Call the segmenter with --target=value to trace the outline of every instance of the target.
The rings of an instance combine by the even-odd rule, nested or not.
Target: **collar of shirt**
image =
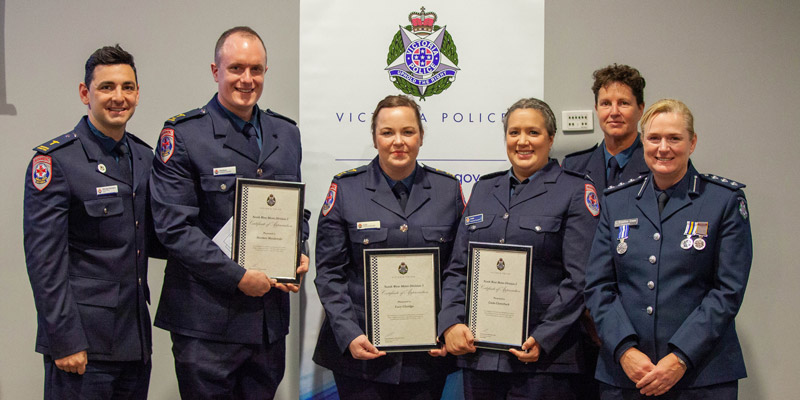
[[[630,160],[637,144],[640,140],[637,132],[637,137],[631,146],[620,152],[614,156],[611,155],[606,148],[603,142],[603,147],[605,164],[606,170],[608,167],[608,163],[611,157],[615,157],[619,165],[620,169],[624,168],[625,166]]]
[[[677,183],[670,187],[664,190],[660,190],[653,182],[653,187],[657,198],[660,193],[665,192],[671,198],[677,193],[675,192],[684,193],[688,192],[690,175],[687,169],[687,172]]]
[[[411,174],[407,177],[399,181],[404,184],[410,194],[417,170],[416,164],[415,167]],[[393,188],[397,181],[393,180],[381,169],[381,172],[389,185],[390,188]]]
[[[253,108],[253,112],[250,121],[246,121],[242,119],[223,106],[215,96],[217,103],[234,125],[239,132],[243,132],[244,127],[248,122],[252,124],[256,131],[257,135],[257,140],[260,147],[262,144],[262,134],[258,116],[259,116],[259,110],[256,105]]]
[[[118,156],[114,150],[118,143],[112,138],[107,136],[97,129],[91,122],[88,118],[86,120],[90,130],[97,139],[105,152],[114,157],[115,160],[118,161]],[[127,144],[126,136],[123,136],[122,141]]]
[[[515,193],[515,188],[519,185],[525,185],[531,182],[541,171],[541,169],[537,171],[532,175],[524,180],[520,182],[516,177],[513,172],[513,167],[508,170],[508,176],[510,180],[510,196],[513,196]]]

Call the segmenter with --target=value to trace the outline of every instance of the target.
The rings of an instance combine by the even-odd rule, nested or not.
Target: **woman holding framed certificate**
[[[474,187],[458,231],[451,260],[443,275],[442,309],[439,315],[439,330],[449,353],[459,355],[457,364],[464,369],[464,391],[467,399],[576,399],[583,366],[579,318],[584,310],[583,291],[585,266],[599,212],[598,196],[593,185],[585,177],[563,170],[549,155],[556,131],[555,117],[547,103],[532,98],[519,100],[508,109],[503,120],[507,154],[511,165],[510,169],[482,176]]]
[[[683,102],[666,98],[650,105],[640,121],[645,161],[651,172],[635,180],[608,188],[593,245],[587,275],[586,298],[603,344],[596,372],[602,398],[642,399],[649,395],[673,399],[737,399],[739,379],[746,377],[742,349],[736,333],[735,319],[742,302],[753,256],[749,213],[743,184],[715,175],[698,173],[690,159],[697,143],[692,113]]]
[[[415,162],[424,136],[419,108],[413,100],[404,96],[389,96],[378,103],[372,117],[372,141],[379,154],[370,164],[338,174],[334,177],[320,215],[317,231],[315,284],[326,313],[313,358],[316,363],[333,371],[340,399],[392,399],[396,398],[439,399],[448,373],[455,371],[453,357],[433,358],[447,354],[437,342],[436,316],[438,311],[440,279],[439,264],[449,260],[457,224],[464,208],[460,184],[452,175]]]

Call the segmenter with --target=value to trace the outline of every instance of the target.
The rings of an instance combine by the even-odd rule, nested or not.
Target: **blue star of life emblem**
[[[391,82],[404,93],[417,97],[422,100],[426,97],[440,93],[447,89],[455,80],[456,73],[461,69],[457,67],[458,59],[455,43],[445,27],[434,25],[437,18],[436,14],[432,12],[427,12],[423,6],[420,11],[410,13],[408,19],[413,24],[403,27],[401,26],[395,35],[389,49],[386,68]]]

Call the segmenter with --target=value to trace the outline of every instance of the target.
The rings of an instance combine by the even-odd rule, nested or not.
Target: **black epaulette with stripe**
[[[609,186],[604,190],[604,194],[607,195],[614,192],[641,182],[646,178],[646,175],[641,175],[636,178],[632,178],[625,182],[620,183],[616,185]]]
[[[701,174],[700,176],[705,180],[733,190],[738,190],[747,186],[740,182],[734,181],[726,178],[711,174]]]
[[[423,164],[422,165],[424,169],[433,173],[451,178],[455,180],[457,180],[457,178],[452,174],[448,172]]]
[[[43,154],[47,154],[58,148],[62,147],[72,142],[77,139],[77,135],[73,130],[56,138],[48,141],[40,145],[33,148],[33,150]]]
[[[165,121],[165,125],[175,125],[182,122],[202,116],[206,115],[207,111],[203,108],[199,108],[192,110],[185,113],[178,114],[170,118]]]
[[[345,177],[356,175],[362,173],[366,171],[367,167],[366,165],[360,167],[346,170],[339,173],[339,174],[335,175],[336,178],[340,178]]]

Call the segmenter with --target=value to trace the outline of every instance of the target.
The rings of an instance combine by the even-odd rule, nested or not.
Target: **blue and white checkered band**
[[[438,47],[432,42],[426,39],[422,39],[413,42],[406,47],[405,56],[405,62],[410,71],[418,75],[425,75],[430,74],[436,70],[440,63],[440,52]]]

